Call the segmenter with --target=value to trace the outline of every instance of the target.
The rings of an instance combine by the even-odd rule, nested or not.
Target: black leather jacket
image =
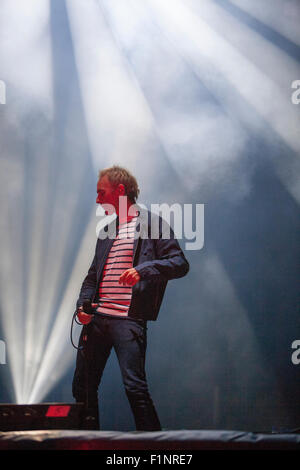
[[[140,235],[134,240],[133,255],[133,265],[140,275],[140,281],[133,286],[131,303],[128,312],[128,317],[133,318],[147,320],[156,320],[158,315],[168,281],[175,278],[179,278],[185,276],[189,270],[189,264],[185,257],[183,252],[180,247],[178,242],[174,237],[174,232],[164,220],[159,216],[139,207],[140,210],[136,230]],[[85,299],[89,299],[95,302],[99,301],[98,292],[103,269],[109,252],[114,240],[108,237],[110,227],[107,225],[98,236],[94,258],[87,275],[83,282],[77,304],[77,308],[82,305]],[[156,237],[151,239],[151,226],[154,222],[159,229],[159,233]],[[165,233],[166,225],[169,229],[171,235],[166,238],[162,238]],[[104,238],[104,231],[107,236]]]

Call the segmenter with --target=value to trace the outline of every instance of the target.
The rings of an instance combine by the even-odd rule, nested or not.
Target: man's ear
[[[125,187],[124,185],[120,183],[118,186],[118,191],[119,195],[125,195]]]

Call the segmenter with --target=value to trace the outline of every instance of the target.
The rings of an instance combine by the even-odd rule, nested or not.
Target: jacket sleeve
[[[88,271],[88,273],[83,282],[81,288],[78,300],[77,299],[76,307],[78,308],[83,304],[83,300],[86,299],[90,299],[92,300],[94,296],[97,283],[96,257],[96,253],[90,267]]]
[[[155,241],[156,259],[144,262],[136,266],[135,267],[142,279],[155,280],[163,279],[164,280],[169,280],[185,276],[189,270],[189,264],[177,240],[175,239],[173,230],[170,228],[170,238],[166,239],[160,238]]]

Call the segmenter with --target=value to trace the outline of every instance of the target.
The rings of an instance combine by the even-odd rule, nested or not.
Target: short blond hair
[[[107,176],[110,182],[113,186],[117,186],[119,184],[123,184],[125,188],[125,193],[131,202],[135,203],[138,196],[140,192],[136,178],[130,173],[127,169],[117,165],[113,165],[112,167],[106,168],[99,171],[99,179],[105,176]]]

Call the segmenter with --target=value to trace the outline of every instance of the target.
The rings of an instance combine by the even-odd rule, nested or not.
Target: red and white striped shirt
[[[103,271],[102,279],[99,286],[99,306],[96,312],[106,315],[110,315],[122,317],[127,317],[132,297],[132,286],[128,286],[120,285],[118,281],[121,274],[126,270],[133,266],[133,249],[135,228],[137,217],[133,217],[130,221],[118,225],[118,235],[114,241],[106,261]]]

